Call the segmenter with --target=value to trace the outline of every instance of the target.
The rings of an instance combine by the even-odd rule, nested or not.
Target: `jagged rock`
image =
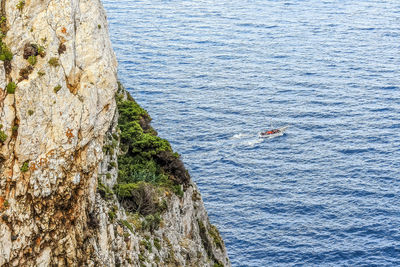
[[[117,156],[122,154],[118,141],[112,152],[105,153],[103,149],[109,143],[109,136],[118,136],[118,114],[115,96],[118,89],[117,76],[117,62],[109,39],[105,12],[99,0],[24,1],[8,0],[2,2],[1,10],[6,19],[7,33],[3,41],[13,54],[12,60],[0,61],[0,129],[6,137],[0,144],[0,266],[150,266],[154,263],[158,266],[199,266],[230,265],[223,242],[215,228],[211,226],[196,186],[190,179],[182,164],[174,159],[171,154],[157,156],[166,171],[175,174],[176,183],[185,185],[181,198],[168,190],[161,191],[164,202],[162,213],[156,216],[150,214],[143,215],[126,212],[112,189],[117,182],[118,171]],[[17,83],[15,92],[7,91],[6,86],[11,82]],[[150,131],[149,120],[140,122],[146,131]]]

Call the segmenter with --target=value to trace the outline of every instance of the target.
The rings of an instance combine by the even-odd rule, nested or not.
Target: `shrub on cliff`
[[[153,177],[159,177],[166,175],[176,184],[188,185],[190,177],[177,153],[173,153],[172,149],[168,141],[157,136],[155,131],[150,125],[151,119],[147,112],[142,108],[128,95],[128,100],[124,100],[121,95],[117,95],[117,100],[119,115],[118,125],[121,131],[121,144],[120,146],[123,152],[118,158],[119,174],[118,181],[121,183],[130,183],[138,181],[138,173],[147,173]]]
[[[118,181],[121,183],[128,183],[137,182],[137,172],[148,173],[151,175],[161,175],[161,170],[154,160],[155,156],[162,151],[172,151],[170,144],[165,140],[155,135],[153,130],[149,125],[151,119],[147,112],[136,103],[133,99],[129,100],[123,100],[122,97],[117,97],[117,100],[119,115],[118,125],[121,131],[120,138],[120,145],[122,152],[118,158],[119,174]]]
[[[189,183],[190,179],[189,173],[188,172],[185,168],[183,163],[180,159],[178,154],[177,153],[173,153],[170,151],[160,151],[155,157],[156,162],[161,166],[163,167],[164,171],[170,174],[170,178],[177,184],[181,184],[186,185]]]
[[[116,186],[115,191],[124,207],[129,211],[133,212],[137,212],[145,216],[151,214],[155,213],[159,208],[159,204],[156,193],[154,188],[150,183],[143,182],[136,183],[124,184]]]
[[[172,193],[180,197],[183,197],[182,185],[189,185],[189,175],[184,166],[177,153],[173,153],[172,149],[168,141],[157,136],[157,132],[150,126],[151,119],[147,112],[137,104],[129,94],[124,98],[124,90],[121,85],[120,92],[116,97],[119,114],[118,125],[119,130],[120,152],[118,156],[118,182],[113,189],[116,195],[125,209],[131,212],[140,214],[149,218],[156,218],[153,220],[147,220],[144,229],[154,229],[159,222],[157,214],[166,209],[166,201],[161,201],[163,196]],[[106,145],[104,150],[109,152],[110,148]]]

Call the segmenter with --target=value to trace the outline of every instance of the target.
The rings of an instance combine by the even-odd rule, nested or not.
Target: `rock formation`
[[[1,0],[0,109],[0,266],[230,266],[224,245],[216,228],[210,224],[196,185],[192,182],[177,153],[173,153],[168,142],[158,137],[150,125],[150,117],[117,82],[117,63],[109,38],[105,13],[100,0]]]

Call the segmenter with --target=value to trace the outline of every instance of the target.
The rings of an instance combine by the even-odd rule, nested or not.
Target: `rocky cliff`
[[[173,152],[168,142],[158,137],[156,132],[150,125],[150,117],[117,82],[117,65],[108,34],[106,16],[100,0],[1,0],[0,85],[0,266],[230,266],[224,245],[216,228],[210,224],[196,185],[192,182],[177,153]]]

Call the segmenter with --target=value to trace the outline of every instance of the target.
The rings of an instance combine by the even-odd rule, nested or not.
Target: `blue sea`
[[[388,0],[326,1],[314,0],[228,0],[163,0],[104,0],[113,44],[119,63],[119,78],[139,103],[148,110],[161,137],[166,138],[181,155],[194,181],[198,184],[212,223],[220,229],[233,266],[400,266],[400,1]],[[259,139],[256,134],[271,127],[290,125],[285,135],[270,139]]]

